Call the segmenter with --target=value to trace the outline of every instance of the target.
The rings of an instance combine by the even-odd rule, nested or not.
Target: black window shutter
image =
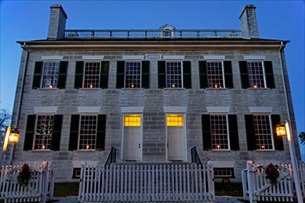
[[[254,126],[253,121],[253,115],[245,115],[245,122],[246,128],[247,142],[248,150],[250,151],[258,149],[256,147],[256,139]]]
[[[100,151],[105,150],[105,144],[106,128],[106,115],[98,115],[98,124],[97,129],[96,146],[96,150]]]
[[[273,71],[272,62],[270,61],[264,61],[265,74],[266,80],[267,88],[275,88],[275,85]]]
[[[36,63],[35,61],[35,65],[34,74],[32,87],[33,89],[36,88],[40,88],[41,80],[42,72],[43,62],[41,61],[37,61]]]
[[[242,88],[244,88],[245,89],[250,87],[248,73],[247,65],[247,61],[239,61],[240,70],[241,82]]]
[[[207,72],[206,61],[199,61],[199,67],[200,83],[200,88],[207,88],[208,86]]]
[[[34,131],[35,127],[35,120],[36,116],[34,115],[28,115],[27,117],[27,121],[25,137],[24,147],[24,151],[32,150],[33,146]]]
[[[230,146],[231,150],[239,150],[239,146],[238,131],[237,120],[237,116],[235,115],[228,115],[229,127],[230,142]]]
[[[124,80],[125,66],[124,68],[125,64],[125,61],[118,61],[117,64],[117,75],[116,88],[124,88]]]
[[[77,61],[76,64],[75,79],[75,81],[74,88],[79,89],[77,88],[82,88],[83,80],[83,70],[84,62],[82,61]]]
[[[148,61],[142,61],[142,88],[149,88],[149,84],[150,82],[149,78],[150,66],[150,62]]]
[[[283,138],[279,136],[277,136],[276,131],[276,125],[280,123],[281,119],[280,121],[280,115],[271,115],[272,129],[273,133],[274,143],[275,147],[274,145],[275,150],[280,150],[280,151],[284,150],[283,142]]]
[[[166,86],[166,82],[165,67],[165,61],[158,61],[158,88],[165,88]]]
[[[52,136],[51,149],[51,150],[58,151],[60,147],[61,130],[62,128],[62,120],[63,116],[61,115],[55,115],[54,118],[54,123]]]
[[[61,61],[60,64],[59,70],[58,81],[57,88],[61,88],[64,89],[66,85],[66,78],[67,72],[68,62],[66,61]]]
[[[70,151],[77,150],[78,140],[79,126],[79,122],[80,116],[78,115],[72,115],[71,118],[70,131],[69,148]]]
[[[210,151],[212,149],[211,138],[210,121],[210,115],[202,115],[202,128],[203,144],[203,149],[206,151]]]
[[[100,84],[100,88],[107,88],[108,86],[108,79],[109,65],[109,61],[102,61],[101,64],[101,71]]]
[[[183,80],[184,88],[191,89],[192,85],[191,78],[191,62],[189,61],[183,61]]]
[[[232,62],[230,61],[224,61],[224,66],[225,82],[225,87],[228,88],[233,88],[233,81],[232,66]]]

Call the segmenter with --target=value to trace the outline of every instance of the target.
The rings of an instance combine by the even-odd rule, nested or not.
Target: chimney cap
[[[242,11],[239,17],[239,19],[240,19],[244,12],[248,9],[256,9],[256,6],[253,4],[247,4]]]
[[[61,4],[54,4],[49,7],[52,9],[60,9],[62,11],[66,18],[68,18],[66,13],[64,9]]]

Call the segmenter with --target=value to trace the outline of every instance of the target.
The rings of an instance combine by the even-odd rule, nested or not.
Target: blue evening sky
[[[51,4],[61,4],[64,8],[68,16],[66,27],[68,29],[156,29],[165,24],[170,24],[174,26],[178,29],[240,29],[239,15],[246,4],[253,4],[257,6],[256,10],[260,38],[290,40],[285,49],[287,63],[295,113],[298,133],[305,130],[304,95],[305,83],[304,49],[305,45],[304,40],[304,0],[294,1],[259,1],[255,0],[251,1],[246,0],[234,1],[177,1],[101,1],[79,1],[61,0],[53,1],[45,0],[37,1],[33,0],[29,1],[0,0],[0,16],[1,20],[0,35],[1,53],[0,51],[1,68],[0,77],[1,81],[0,94],[1,98],[0,109],[6,109],[10,112],[12,111],[21,55],[21,48],[15,41],[27,40],[46,39],[47,35],[50,11]],[[303,157],[305,157],[305,146],[302,146]]]

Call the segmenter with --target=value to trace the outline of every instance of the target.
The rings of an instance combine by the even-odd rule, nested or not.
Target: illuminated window
[[[141,86],[141,62],[125,62],[125,88],[140,88]]]
[[[60,63],[58,62],[44,62],[43,65],[42,83],[42,88],[57,88],[58,81],[59,67]]]
[[[212,149],[229,149],[228,129],[227,119],[227,115],[211,115],[210,118],[211,137],[212,145]]]
[[[37,116],[36,124],[35,139],[34,145],[34,149],[50,149],[51,147],[53,130],[54,120],[54,116],[48,115],[46,116]]]
[[[208,83],[208,87],[213,88],[224,88],[224,80],[223,71],[222,62],[207,62],[207,67]]]
[[[175,62],[166,62],[166,87],[169,88],[182,88],[182,63],[179,61]]]
[[[124,126],[126,127],[130,126],[129,127],[135,126],[136,127],[141,126],[141,116],[139,115],[125,115],[124,118]]]
[[[87,149],[87,150],[92,149],[96,149],[96,143],[97,125],[97,116],[81,116],[80,119],[79,139],[79,148],[80,150]]]
[[[272,133],[271,130],[269,116],[267,115],[254,115],[253,117],[253,121],[256,139],[256,149],[262,149],[260,150],[269,149],[273,149]]]
[[[264,75],[262,64],[262,62],[247,62],[248,71],[249,77],[249,83],[250,87],[255,88],[265,88]]]
[[[168,115],[167,116],[167,126],[184,126],[183,115],[170,114]]]
[[[99,88],[100,86],[100,69],[101,63],[99,62],[85,62],[84,65],[85,65],[84,72],[84,88]]]

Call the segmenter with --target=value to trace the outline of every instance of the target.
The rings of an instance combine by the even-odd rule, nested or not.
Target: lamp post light
[[[5,134],[3,138],[2,148],[1,152],[0,161],[0,170],[2,167],[3,157],[5,152],[7,149],[8,143],[13,143],[15,146],[15,143],[18,143],[19,139],[19,131],[16,129],[10,127],[12,126],[8,126],[6,129]]]
[[[276,126],[276,130],[277,136],[287,136],[287,142],[288,140],[290,154],[292,167],[294,172],[293,175],[297,196],[298,203],[299,202],[303,202],[303,199],[300,186],[299,172],[298,167],[296,161],[296,157],[294,144],[292,143],[293,139],[293,138],[291,135],[291,130],[288,121],[282,121]]]

